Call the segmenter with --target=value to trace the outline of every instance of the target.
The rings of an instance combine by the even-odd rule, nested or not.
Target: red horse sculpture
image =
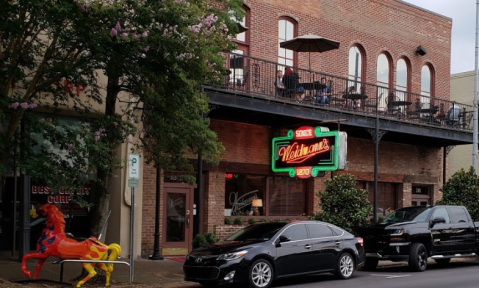
[[[50,256],[54,256],[63,259],[100,260],[115,260],[121,253],[121,247],[115,243],[108,245],[101,242],[96,238],[92,237],[80,242],[67,237],[64,232],[65,224],[64,216],[55,205],[48,204],[44,204],[37,209],[37,213],[41,216],[46,218],[45,226],[37,243],[36,252],[30,253],[23,256],[22,263],[22,271],[27,277],[31,278],[31,272],[27,270],[26,265],[27,260],[31,258],[38,259],[38,263],[33,278],[37,277],[46,259]],[[106,278],[106,286],[110,286],[110,277],[113,270],[113,264],[95,263],[82,263],[83,267],[89,274],[78,282],[76,287],[79,287],[91,278],[97,274],[94,269],[95,265],[100,269],[105,272]]]

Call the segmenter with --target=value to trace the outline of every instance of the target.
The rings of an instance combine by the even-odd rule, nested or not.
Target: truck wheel
[[[437,264],[440,265],[446,265],[450,262],[451,258],[445,258],[443,259],[434,259]]]
[[[368,271],[372,271],[376,270],[379,260],[378,258],[368,257],[367,257],[365,261],[364,270]]]
[[[427,251],[425,247],[422,243],[413,243],[410,250],[409,261],[409,266],[413,271],[418,272],[422,272],[426,270],[427,266]]]

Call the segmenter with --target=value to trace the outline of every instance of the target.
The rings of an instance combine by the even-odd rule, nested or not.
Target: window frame
[[[354,86],[356,89],[356,91],[361,91],[361,83],[364,82],[365,77],[366,65],[366,57],[364,48],[360,45],[361,44],[356,43],[349,48],[348,53],[348,70],[347,75],[348,83],[347,87]],[[353,70],[360,69],[359,74],[360,75],[354,75],[350,73],[352,69],[351,64],[352,66],[351,59],[351,50],[356,48],[359,56],[359,61],[358,65],[354,64]]]
[[[279,65],[279,70],[282,70],[284,74],[284,67],[296,67],[297,65],[297,54],[299,54],[295,51],[292,51],[292,58],[288,58],[286,54],[287,52],[285,51],[285,55],[280,55],[281,49],[286,50],[289,50],[280,47],[281,42],[290,40],[296,37],[297,37],[298,23],[293,19],[289,17],[283,16],[279,17],[279,18],[277,22],[278,34],[278,44],[277,61]],[[287,23],[291,23],[293,27],[292,26],[292,30],[293,34],[291,38],[288,37],[288,35],[283,35],[286,37],[282,38],[281,39],[280,30],[280,26],[282,21],[284,21]],[[291,65],[287,64],[290,63],[287,61],[291,61]],[[286,27],[284,31],[287,31]]]

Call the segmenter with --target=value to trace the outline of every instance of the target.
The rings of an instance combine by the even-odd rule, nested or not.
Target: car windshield
[[[266,241],[270,239],[283,227],[287,224],[286,223],[276,222],[272,222],[270,223],[264,223],[251,225],[240,230],[228,237],[225,241],[244,241],[249,240],[262,241]]]
[[[413,207],[402,208],[396,210],[385,219],[382,223],[396,223],[412,221],[420,222],[421,221],[425,221],[431,211],[431,207],[421,206],[415,206]]]

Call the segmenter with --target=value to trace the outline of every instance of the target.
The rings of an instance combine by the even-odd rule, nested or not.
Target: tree
[[[356,182],[353,175],[349,174],[337,175],[330,179],[325,181],[326,186],[326,190],[318,192],[317,195],[320,199],[320,206],[322,211],[314,216],[314,219],[331,223],[348,231],[349,232],[354,233],[354,228],[368,226],[369,224],[368,216],[372,210],[367,196],[368,192],[363,189],[356,189]]]
[[[452,176],[444,185],[440,190],[443,194],[442,199],[436,202],[436,205],[461,205],[466,207],[474,221],[479,221],[479,179],[472,165],[466,173],[464,168],[454,173]]]
[[[236,21],[242,17],[241,0],[201,0],[197,1],[171,0],[160,1],[134,0],[57,0],[53,1],[2,1],[3,11],[0,26],[1,47],[0,56],[0,90],[1,120],[7,123],[7,129],[2,131],[0,162],[9,163],[20,163],[21,170],[47,182],[54,182],[48,170],[34,169],[40,158],[46,163],[44,167],[58,167],[59,173],[55,176],[67,179],[56,183],[68,183],[69,179],[88,179],[84,175],[95,173],[98,184],[93,211],[92,234],[97,236],[109,206],[109,179],[113,167],[118,167],[112,154],[123,141],[134,141],[126,136],[134,132],[132,122],[138,126],[136,148],[144,151],[148,161],[159,163],[168,170],[175,169],[191,172],[194,168],[187,162],[187,156],[200,153],[209,161],[216,163],[223,148],[209,128],[209,122],[201,116],[208,112],[207,97],[200,91],[203,83],[218,83],[224,73],[224,58],[220,52],[232,51],[234,45],[229,39],[237,30]],[[52,155],[31,154],[35,149],[20,153],[10,147],[35,147],[35,139],[25,139],[31,133],[20,134],[19,123],[40,123],[38,115],[29,110],[40,108],[53,113],[72,108],[87,124],[76,132],[86,138],[73,137],[75,130],[55,127],[56,131],[67,133],[70,137],[53,137],[53,130],[43,125],[31,125],[28,132],[36,132],[57,142],[51,144],[78,156],[74,162]],[[73,169],[85,155],[90,161],[82,169]],[[93,110],[91,102],[104,103],[104,111]],[[137,119],[131,111],[139,107],[141,112]],[[76,92],[85,90],[87,97],[77,97]],[[107,78],[101,83],[101,75]],[[122,101],[130,104],[122,106]],[[75,185],[84,185],[78,181]]]

